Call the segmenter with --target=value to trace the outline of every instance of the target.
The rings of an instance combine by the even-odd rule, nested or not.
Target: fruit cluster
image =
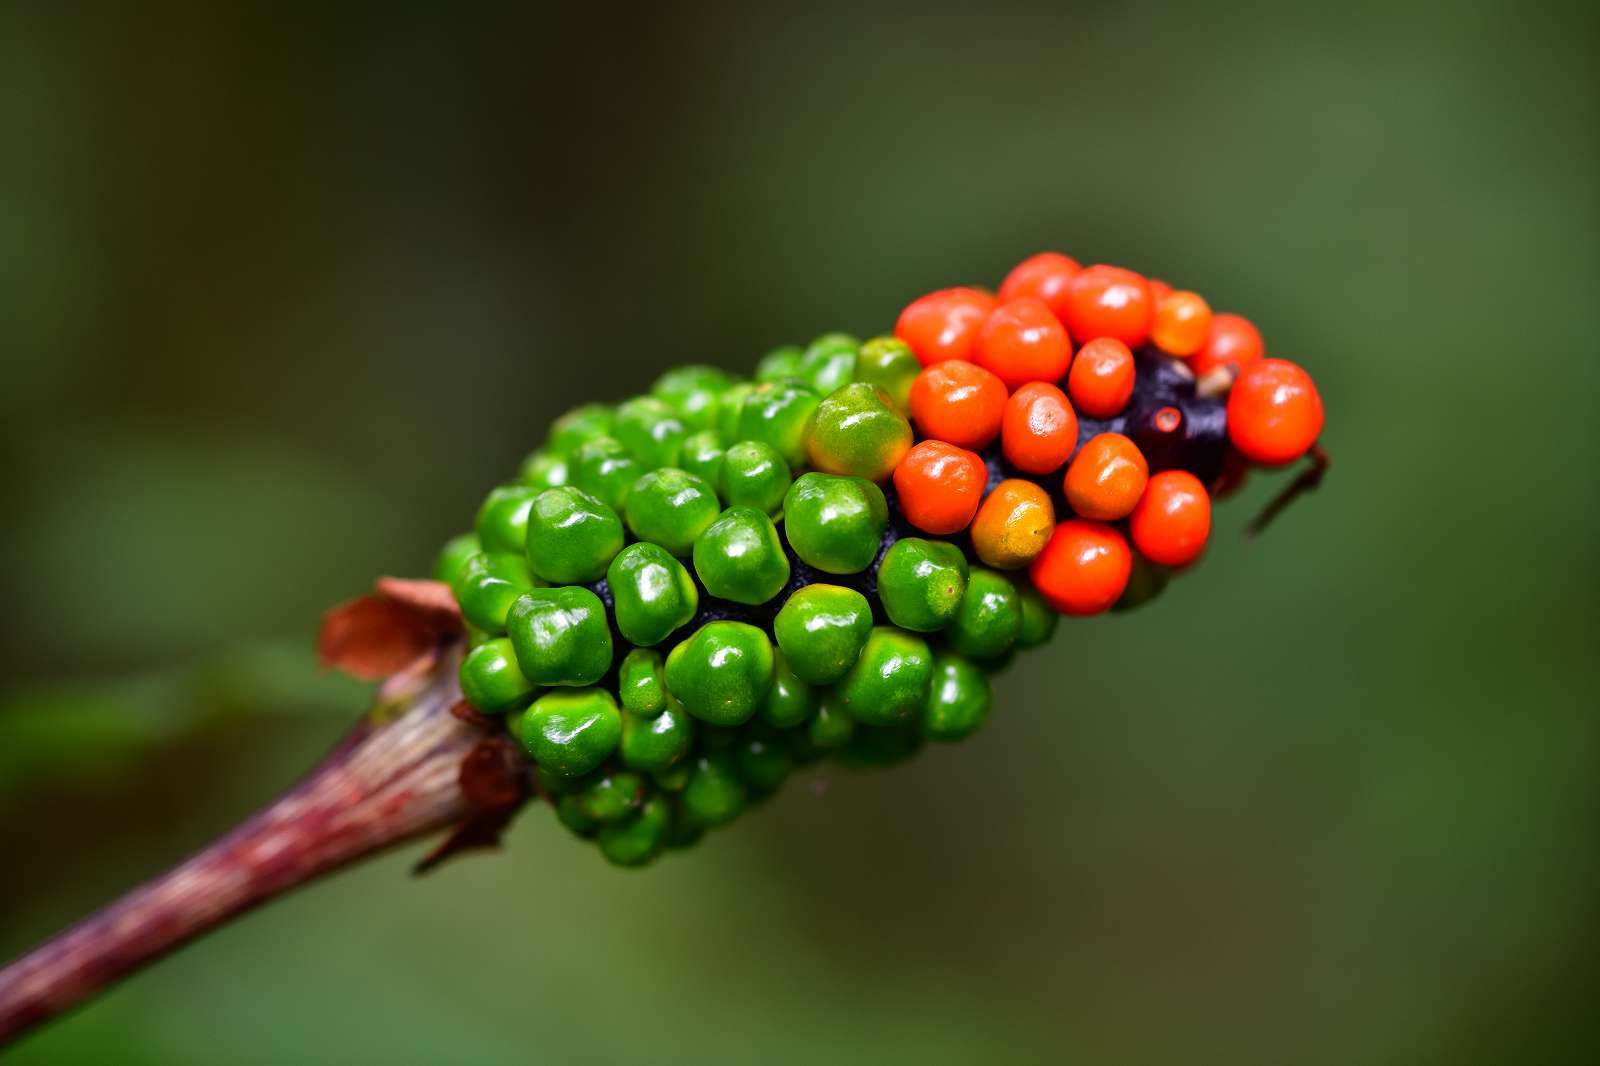
[[[647,394],[613,406],[585,405],[560,418],[514,480],[491,491],[472,532],[450,541],[437,564],[470,627],[461,691],[476,711],[500,716],[538,767],[538,784],[563,823],[620,865],[638,865],[729,820],[777,789],[793,767],[827,757],[876,766],[908,756],[925,740],[958,740],[980,727],[992,704],[989,677],[1018,650],[1047,641],[1060,614],[1085,615],[1146,602],[1205,549],[1213,493],[1238,483],[1246,466],[1288,464],[1314,447],[1324,416],[1314,384],[1297,365],[1266,357],[1259,333],[1239,315],[1213,315],[1203,298],[1128,271],[1043,252],[1018,265],[994,294],[975,288],[949,288],[918,298],[901,312],[894,334],[864,342],[838,332],[767,354],[747,381],[701,365],[668,371]]]

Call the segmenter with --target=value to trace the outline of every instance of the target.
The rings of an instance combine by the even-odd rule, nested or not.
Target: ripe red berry
[[[1035,474],[1051,474],[1067,461],[1077,444],[1078,421],[1066,395],[1053,384],[1034,381],[1019,388],[1007,402],[1002,421],[1002,451],[1008,462],[1024,471]]]
[[[1068,378],[1068,391],[1074,407],[1083,414],[1093,418],[1111,418],[1122,412],[1127,405],[1134,391],[1136,374],[1134,357],[1126,344],[1113,338],[1098,338],[1085,344],[1074,359]]]
[[[1157,308],[1165,299],[1173,294],[1175,290],[1170,284],[1163,280],[1155,278],[1148,278],[1147,282],[1152,308]]]
[[[1001,380],[988,370],[962,360],[949,360],[925,368],[912,383],[909,397],[910,415],[923,436],[945,441],[965,448],[980,449],[992,441],[1000,430],[1007,392]]]
[[[1068,287],[1066,324],[1071,336],[1081,344],[1099,337],[1113,337],[1132,347],[1138,347],[1147,340],[1153,308],[1147,283],[1144,277],[1133,271],[1101,264],[1085,268],[1072,279]]]
[[[1271,466],[1287,464],[1300,457],[1316,442],[1324,423],[1324,413],[1321,398],[1311,377],[1296,364],[1280,359],[1265,359],[1248,364],[1243,368],[1230,393],[1227,408],[1228,434],[1235,448],[1255,463]]]
[[[1126,436],[1116,433],[1101,433],[1086,442],[1071,462],[1064,479],[1065,496],[1075,512],[1084,518],[1107,521],[1123,518],[1133,511],[1145,489],[1148,476],[1148,463],[1138,446]]]
[[[1260,334],[1250,321],[1237,314],[1225,313],[1213,315],[1206,342],[1193,358],[1191,366],[1197,375],[1203,375],[1219,366],[1232,364],[1237,369],[1262,358],[1264,354],[1264,343]]]
[[[968,359],[978,331],[996,304],[993,295],[968,286],[937,290],[913,301],[900,313],[894,333],[910,347],[924,366],[952,359]]]
[[[1043,301],[1060,321],[1065,318],[1067,284],[1082,268],[1076,260],[1057,252],[1042,252],[1023,260],[1006,277],[999,288],[999,298],[1002,303],[1022,297],[1032,297]]]
[[[962,531],[972,521],[982,500],[987,481],[987,469],[982,459],[975,453],[939,440],[925,440],[911,449],[896,468],[893,478],[901,509],[911,524],[928,533],[946,535]]]
[[[1126,588],[1132,567],[1132,554],[1124,537],[1112,526],[1099,522],[1074,519],[1058,524],[1050,541],[1031,564],[1030,575],[1035,586],[1047,602],[1061,613],[1078,616],[1100,613],[1115,604]]]
[[[1213,317],[1210,307],[1203,298],[1194,292],[1182,291],[1173,293],[1156,303],[1150,334],[1152,342],[1164,352],[1182,358],[1194,355],[1205,344]]]
[[[1201,554],[1206,544],[1210,528],[1210,499],[1203,484],[1189,472],[1175,469],[1158,473],[1150,478],[1143,495],[1130,516],[1130,530],[1134,545],[1143,556],[1161,565],[1177,567],[1187,565]]]
[[[1073,352],[1067,332],[1047,306],[1039,298],[1023,297],[1000,305],[989,315],[975,340],[973,361],[997,375],[1008,387],[1014,389],[1033,381],[1055,381],[1066,373]]]

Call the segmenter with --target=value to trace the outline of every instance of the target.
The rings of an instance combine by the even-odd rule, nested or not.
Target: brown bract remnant
[[[425,657],[432,658],[441,644],[463,632],[460,613],[448,585],[435,581],[380,577],[373,593],[339,604],[325,613],[318,638],[319,657],[324,666],[334,667],[363,680],[378,680],[397,674]]]

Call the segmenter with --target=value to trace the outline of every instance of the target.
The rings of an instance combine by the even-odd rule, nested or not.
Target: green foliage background
[[[1010,262],[1044,247],[1148,270],[1255,318],[1273,350],[1311,366],[1327,397],[1333,478],[1257,543],[1240,536],[1270,479],[1222,511],[1209,561],[1135,616],[1072,624],[1000,682],[1001,711],[977,739],[875,777],[832,774],[644,875],[613,871],[533,808],[511,832],[507,852],[412,883],[398,854],[265,910],[144,975],[14,1053],[20,1064],[306,1062],[1440,1063],[1578,1060],[1593,1049],[1596,966],[1597,320],[1600,112],[1595,11],[1512,4],[1160,7],[551,10],[511,16],[421,6],[185,9],[0,6],[0,441],[8,482],[0,532],[0,955],[12,954],[222,831],[299,772],[363,705],[362,687],[314,673],[308,646],[319,612],[382,573],[415,574],[564,407],[644,387],[666,365],[695,359],[744,367],[769,346],[835,328],[881,332],[911,295],[956,281],[996,282]]]

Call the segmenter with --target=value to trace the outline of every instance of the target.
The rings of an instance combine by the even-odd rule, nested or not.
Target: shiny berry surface
[[[792,549],[807,564],[830,574],[851,574],[866,570],[877,556],[881,539],[888,524],[887,501],[878,486],[864,479],[812,472],[803,475],[794,482],[785,498],[784,513],[785,534]]]
[[[1295,364],[1281,359],[1265,359],[1244,366],[1229,396],[1227,411],[1228,432],[1233,445],[1248,458],[1263,465],[1283,465],[1298,459],[1315,443],[1323,428],[1324,416],[1322,400],[1309,374]]]
[[[942,535],[957,533],[970,524],[982,500],[988,476],[987,466],[976,453],[939,440],[926,440],[914,446],[894,471],[893,482],[902,512],[912,525],[925,532]]]
[[[1036,588],[1048,603],[1060,613],[1077,616],[1093,615],[1107,610],[1118,601],[1127,585],[1132,567],[1132,554],[1125,539],[1114,527],[1100,522],[1073,519],[1059,524],[1047,547],[1032,563],[1030,575]]]
[[[1099,337],[1112,337],[1134,348],[1142,345],[1148,337],[1153,309],[1148,287],[1143,276],[1133,271],[1118,267],[1100,264],[1087,267],[1076,275],[1068,285],[1066,327],[1073,341],[1081,345]]]
[[[876,482],[886,481],[913,443],[912,427],[883,389],[864,383],[853,383],[842,386],[826,396],[817,407],[807,432],[809,462],[812,467],[825,473],[853,476]]]
[[[1179,291],[1166,296],[1156,303],[1150,330],[1150,340],[1160,350],[1181,358],[1192,356],[1205,345],[1213,316],[1210,307],[1198,293]]]
[[[1067,389],[1070,400],[1079,414],[1094,418],[1109,419],[1123,412],[1134,392],[1136,381],[1136,365],[1132,352],[1124,342],[1113,338],[1099,338],[1086,343],[1076,355],[1068,376]]]
[[[1068,284],[1083,269],[1075,259],[1057,252],[1042,252],[1025,259],[1007,274],[998,291],[999,301],[1006,302],[1024,297],[1035,298],[1044,303],[1059,320],[1065,321]]]
[[[1210,531],[1210,498],[1203,484],[1186,470],[1169,470],[1152,475],[1138,504],[1130,515],[1129,528],[1135,549],[1153,562],[1172,567],[1181,567],[1193,562],[1204,550]]]
[[[1145,489],[1148,473],[1148,464],[1142,452],[1132,440],[1120,433],[1102,433],[1086,442],[1068,468],[1064,481],[1065,497],[1075,513],[1084,518],[1107,521],[1123,518],[1133,511]]]
[[[966,361],[950,360],[925,369],[912,384],[909,398],[911,417],[921,435],[970,449],[982,449],[999,434],[1008,393],[1001,379],[988,370]]]
[[[1205,343],[1190,362],[1196,374],[1204,374],[1222,366],[1231,366],[1237,369],[1265,357],[1265,346],[1261,334],[1249,320],[1238,314],[1224,313],[1213,315]]]
[[[1065,374],[1072,358],[1072,346],[1066,330],[1044,302],[1030,297],[1023,297],[999,305],[990,315],[978,333],[974,346],[973,361],[998,376],[1010,390],[1034,381],[1055,381]]]
[[[957,287],[932,292],[913,301],[902,310],[896,323],[895,335],[906,343],[924,367],[951,359],[969,360],[977,333],[995,305],[994,297],[983,291],[968,287]]]
[[[1021,387],[1009,398],[1003,413],[1001,438],[1003,454],[1008,462],[1024,472],[1035,474],[1049,474],[1060,468],[1068,459],[1077,446],[1079,430],[1077,417],[1066,395],[1052,383],[1032,382]]]
[[[971,525],[971,537],[976,555],[988,566],[1004,570],[1013,570],[1026,566],[1048,543],[1055,525],[1054,506],[1048,493],[1034,482],[1020,479],[1009,479],[1002,482],[986,497]]]

